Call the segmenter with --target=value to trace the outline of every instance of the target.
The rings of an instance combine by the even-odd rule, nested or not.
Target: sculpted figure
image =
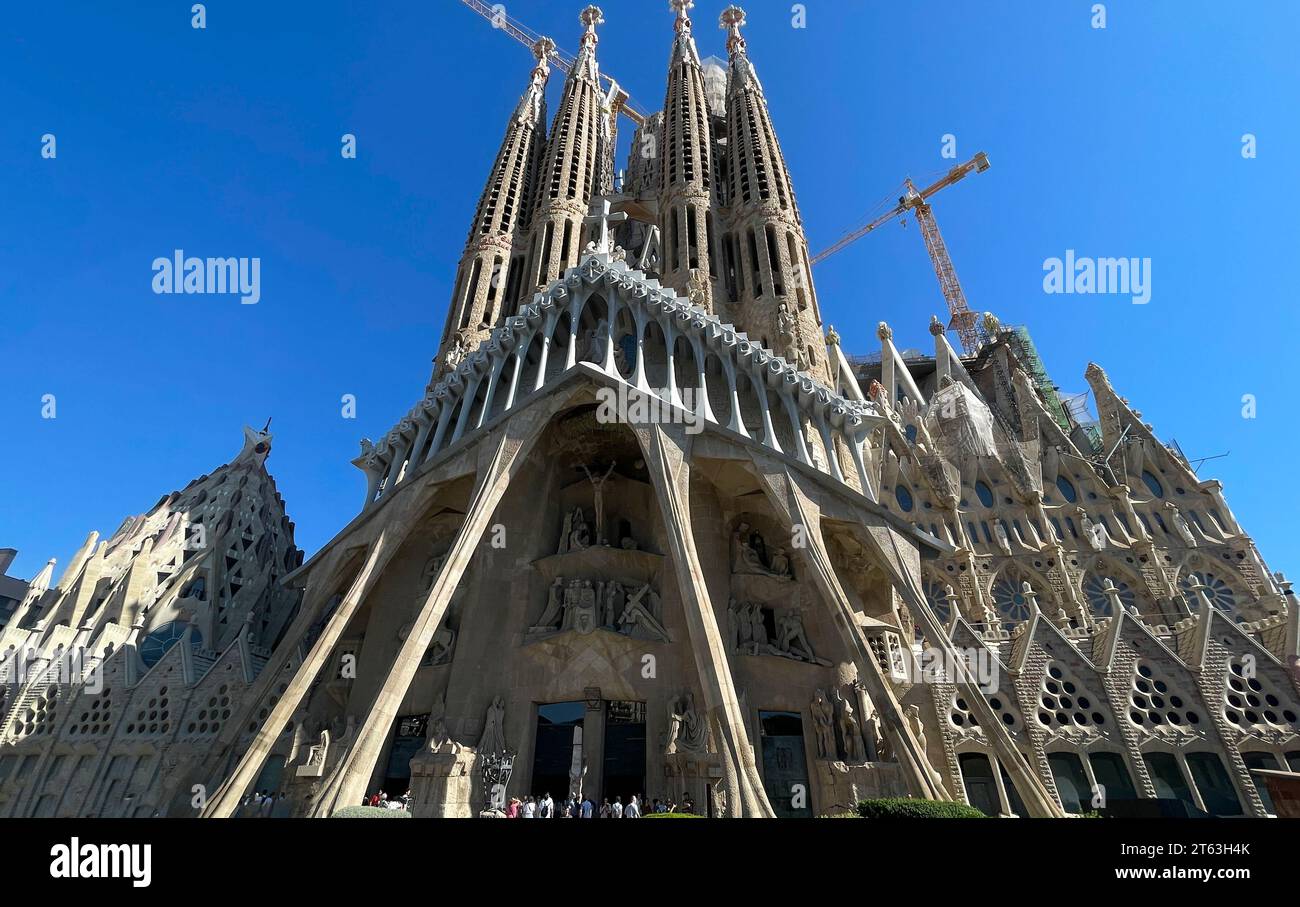
[[[836,756],[835,737],[833,727],[834,709],[822,689],[817,689],[811,707],[816,735],[818,754],[819,758],[830,760],[834,760]]]
[[[797,612],[792,612],[782,616],[779,628],[780,637],[777,645],[781,651],[792,655],[802,660],[813,661],[815,657],[807,640],[802,622],[802,616]]]
[[[749,524],[742,522],[737,527],[732,536],[732,550],[733,572],[743,574],[764,574],[768,572],[762,561],[759,552],[754,546],[755,539],[762,546],[762,537],[757,533],[749,533]]]
[[[694,706],[693,693],[687,692],[681,696],[671,700],[668,707],[669,713],[669,726],[668,743],[664,752],[669,755],[679,752],[703,753],[707,748],[707,728]]]
[[[616,581],[612,581],[607,584],[605,591],[605,607],[601,626],[612,627],[616,626],[617,618],[621,615],[625,600],[625,591],[622,585]]]
[[[307,764],[313,766],[324,766],[329,748],[330,737],[328,729],[322,729],[318,739],[318,743],[314,745],[310,748],[307,760]]]
[[[751,639],[754,646],[755,654],[759,654],[769,648],[770,642],[765,623],[763,610],[759,604],[753,604],[751,612]]]
[[[1000,520],[993,520],[994,533],[997,543],[1003,554],[1008,555],[1012,554],[1009,538],[1005,528]]]
[[[1173,502],[1166,502],[1164,506],[1169,512],[1177,532],[1188,547],[1199,547],[1190,525]]]
[[[570,537],[569,550],[574,551],[586,549],[591,545],[591,534],[582,509],[578,506],[573,513],[572,530]]]
[[[840,708],[839,726],[844,748],[844,761],[850,764],[858,764],[865,761],[860,725],[855,715],[855,711],[850,701],[837,690],[836,695]]]
[[[788,557],[782,548],[776,548],[772,555],[770,571],[773,575],[780,577],[790,577],[790,566]]]
[[[636,635],[669,641],[668,634],[660,622],[657,615],[659,604],[658,597],[647,583],[634,594],[628,598],[626,606],[618,620],[618,631],[630,635]]]
[[[556,577],[548,592],[547,604],[540,618],[533,629],[556,629],[562,617],[563,595],[563,577]]]
[[[497,696],[487,709],[484,729],[478,745],[478,751],[483,754],[491,754],[504,753],[506,749],[506,741],[504,731],[504,717],[505,705],[503,697]]]

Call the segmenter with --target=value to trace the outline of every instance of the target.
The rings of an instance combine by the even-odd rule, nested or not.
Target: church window
[[[981,480],[977,480],[975,484],[975,490],[978,497],[984,507],[989,508],[993,507],[994,503],[994,496],[989,486]]]
[[[1135,724],[1147,729],[1168,725],[1179,727],[1188,727],[1200,724],[1201,718],[1192,701],[1169,684],[1168,680],[1157,674],[1153,666],[1140,660],[1136,666],[1130,689],[1130,718]]]
[[[896,486],[895,493],[896,499],[900,508],[905,512],[912,512],[914,504],[912,496],[908,489],[901,484]]]
[[[1144,471],[1141,478],[1154,497],[1159,498],[1164,498],[1164,491],[1162,486],[1158,479],[1149,471]]]
[[[1123,757],[1120,753],[1097,751],[1087,756],[1097,785],[1104,790],[1107,801],[1137,799],[1137,794]]]
[[[760,262],[754,228],[749,228],[747,232],[749,259],[751,267],[752,282],[755,297],[763,296],[763,289]]]
[[[1174,755],[1166,752],[1150,752],[1143,756],[1158,797],[1166,799],[1176,799],[1193,809],[1199,809]]]
[[[779,259],[779,252],[775,230],[772,224],[766,224],[764,233],[766,242],[768,258],[774,285],[774,293],[778,296],[785,296],[785,291]]]
[[[572,221],[565,220],[564,231],[560,256],[562,269],[569,261],[572,238]]]
[[[1236,816],[1242,814],[1242,808],[1231,779],[1217,754],[1213,752],[1195,752],[1186,754],[1185,758],[1195,784],[1207,811],[1213,816]]]
[[[699,269],[699,251],[697,233],[697,218],[696,209],[692,206],[687,206],[687,233],[688,255],[688,267],[692,269]]]
[[[709,271],[710,277],[716,278],[718,273],[717,266],[717,259],[715,241],[714,222],[712,212],[708,211],[705,216],[706,236]]]
[[[172,621],[157,628],[144,637],[139,648],[139,655],[146,668],[150,668],[157,663],[170,648],[184,635],[189,625],[186,621]],[[191,651],[198,651],[202,644],[202,637],[196,627],[191,636]]]
[[[1038,721],[1049,729],[1056,730],[1105,724],[1105,716],[1095,708],[1100,700],[1092,695],[1061,663],[1054,661],[1049,664],[1040,689]]]
[[[1199,575],[1201,582],[1207,587],[1205,591],[1211,602],[1212,606],[1238,619],[1238,610],[1236,596],[1231,586],[1220,577],[1208,572]],[[1179,585],[1190,610],[1195,614],[1199,609],[1201,603],[1193,590],[1190,574],[1180,578]]]
[[[1063,809],[1068,813],[1081,814],[1090,810],[1093,797],[1092,788],[1078,755],[1071,752],[1057,752],[1048,754],[1048,760]]]
[[[1077,493],[1072,483],[1064,476],[1058,476],[1056,482],[1058,489],[1067,503],[1073,503],[1077,501]]]
[[[1094,616],[1101,618],[1118,616],[1114,613],[1111,602],[1105,591],[1105,578],[1090,571],[1083,584],[1084,595],[1088,601]],[[1135,593],[1129,585],[1121,580],[1112,579],[1114,586],[1118,592],[1121,605],[1127,610],[1135,605]]]

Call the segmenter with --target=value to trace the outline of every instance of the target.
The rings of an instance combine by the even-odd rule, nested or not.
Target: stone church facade
[[[285,814],[324,817],[378,789],[411,793],[415,816],[492,815],[512,797],[668,798],[711,816],[788,817],[833,813],[867,796],[964,800],[993,815],[1058,816],[1141,799],[1217,815],[1267,816],[1272,807],[1251,769],[1300,767],[1297,613],[1288,583],[1270,572],[1213,481],[1202,481],[1092,365],[1088,368],[1100,420],[1087,424],[1058,399],[1026,334],[985,316],[978,353],[959,357],[935,321],[933,355],[903,355],[882,323],[880,356],[848,357],[821,320],[794,190],[734,6],[723,13],[728,64],[699,58],[687,0],[676,0],[664,109],[640,125],[623,179],[614,176],[618,91],[604,89],[596,58],[601,11],[584,10],[580,48],[548,131],[544,95],[550,73],[544,40],[474,215],[430,385],[408,414],[353,461],[367,479],[361,512],[301,566],[281,508],[250,526],[253,548],[273,552],[256,605],[239,612],[149,591],[185,627],[145,673],[139,670],[153,610],[93,623],[94,591],[63,605],[73,585],[31,594],[10,626],[52,659],[52,642],[97,653],[108,669],[101,701],[56,684],[30,685],[6,706],[0,741],[0,815],[121,814],[129,791],[132,814],[233,816],[249,790],[277,789]],[[134,562],[153,569],[167,531],[162,514],[127,532]],[[129,717],[163,699],[167,684],[177,715],[165,734]],[[59,718],[40,742],[29,729],[39,700]],[[93,757],[71,730],[107,727]],[[259,506],[269,506],[260,458],[230,464],[262,477]],[[116,709],[118,696],[130,701],[116,723],[85,718]],[[81,779],[77,752],[98,765]],[[245,512],[224,498],[225,523]]]

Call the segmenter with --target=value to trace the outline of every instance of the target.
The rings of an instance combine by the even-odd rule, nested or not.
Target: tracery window
[[[1049,664],[1040,689],[1038,720],[1043,726],[1055,730],[1073,727],[1094,727],[1105,724],[1105,716],[1099,709],[1101,700],[1090,693],[1060,662],[1053,661]]]

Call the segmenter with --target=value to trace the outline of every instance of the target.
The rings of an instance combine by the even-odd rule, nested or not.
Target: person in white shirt
[[[614,802],[611,806],[611,817],[616,818],[624,818],[624,808],[620,798],[616,797]]]
[[[623,818],[637,818],[641,817],[641,810],[635,793],[631,797],[623,813]]]
[[[538,817],[543,818],[554,818],[554,802],[548,791],[540,802],[539,806]]]
[[[525,802],[523,806],[523,818],[527,819],[536,818],[536,804],[533,798],[529,797]]]

